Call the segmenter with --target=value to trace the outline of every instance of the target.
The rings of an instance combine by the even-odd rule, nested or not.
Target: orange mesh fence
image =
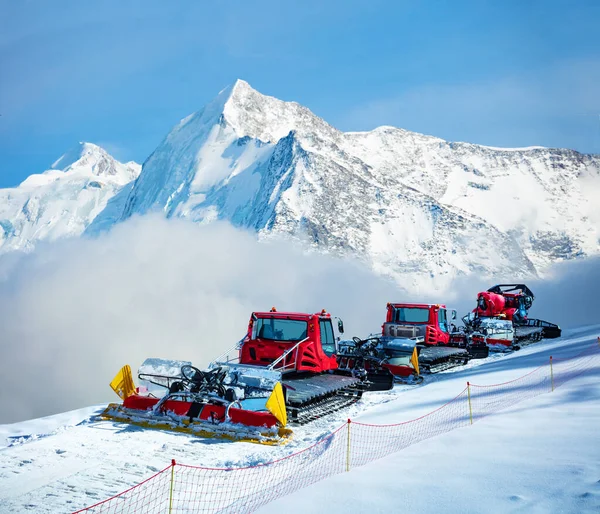
[[[577,377],[585,372],[592,372],[596,374],[600,373],[600,336],[597,345],[593,345],[583,350],[580,354],[566,358],[556,358],[552,359],[552,371],[551,375],[552,381],[552,389],[560,386],[572,379]]]
[[[471,417],[474,422],[492,413],[500,411],[527,399],[549,392],[586,371],[593,371],[598,372],[600,362],[600,340],[599,344],[595,344],[585,349],[577,355],[565,359],[550,358],[548,363],[537,368],[523,376],[508,382],[484,386],[472,384],[468,388],[468,394],[471,406]]]
[[[171,465],[142,482],[119,494],[103,501],[76,512],[86,512],[108,514],[163,514],[168,511],[171,477],[173,466],[173,462]]]
[[[250,512],[275,499],[345,470],[346,448],[347,444],[346,427],[342,426],[324,439],[303,451],[267,464],[244,468],[226,469],[211,469],[185,465],[177,466],[173,488],[181,493],[174,495],[173,512],[233,512],[237,513]]]
[[[551,380],[548,371],[548,366],[544,365],[515,380],[503,383],[483,386],[474,384],[468,384],[468,396],[470,396],[470,418],[475,422],[492,413],[500,411],[527,399],[532,398],[543,393],[550,392],[551,388],[550,384]]]
[[[350,421],[311,446],[299,452],[271,462],[243,468],[210,468],[178,464],[173,461],[171,465],[143,482],[113,497],[77,512],[110,514],[165,513],[242,513],[251,512],[270,502],[323,479],[380,458],[427,439],[473,423],[488,415],[505,409],[522,401],[551,391],[585,372],[600,373],[600,337],[599,342],[575,356],[563,359],[550,359],[548,363],[512,381],[491,385],[470,384],[453,399],[430,413],[413,420],[395,424],[378,425]]]
[[[269,463],[240,468],[209,468],[178,464],[173,461],[172,465],[144,482],[114,497],[81,510],[76,513],[164,513],[238,513],[251,512],[273,500],[340,472],[346,469],[347,430],[345,425],[311,446],[297,453]]]
[[[349,422],[350,446],[349,465],[354,466],[359,466],[398,451],[421,441],[469,424],[469,418],[467,400],[467,390],[466,388],[452,400],[435,410],[419,418],[402,423],[381,425],[353,422]]]

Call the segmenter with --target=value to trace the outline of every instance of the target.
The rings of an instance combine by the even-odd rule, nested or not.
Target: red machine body
[[[407,364],[396,365],[387,363],[382,364],[382,366],[387,369],[396,377],[408,378],[416,375],[415,368]]]
[[[519,302],[523,295],[510,293],[500,294],[486,291],[478,293],[477,306],[474,310],[478,317],[499,317],[512,321],[519,308]]]
[[[216,404],[207,402],[203,404],[194,403],[189,401],[168,400],[160,406],[160,413],[166,414],[172,413],[178,416],[187,417],[191,417],[193,412],[194,419],[214,423],[223,423],[227,417],[230,422],[253,427],[267,427],[269,428],[277,426],[278,421],[274,415],[267,411],[252,411],[234,407],[228,408],[222,404]],[[123,407],[132,411],[137,411],[146,412],[154,407],[159,402],[159,398],[147,396],[143,396],[135,394],[127,398],[123,402]]]
[[[476,308],[467,316],[463,320],[467,329],[471,334],[471,340],[492,346],[518,349],[522,344],[539,341],[543,338],[553,338],[560,337],[562,331],[558,325],[538,319],[528,318],[528,312],[532,305],[535,297],[532,291],[524,284],[498,284],[485,291],[478,294]]]
[[[273,308],[270,312],[254,312],[249,322],[248,331],[241,348],[239,356],[241,364],[268,366],[280,359],[275,368],[284,372],[287,371],[320,373],[338,368],[336,356],[337,348],[332,324],[331,315],[324,310],[319,313],[313,314],[286,312],[278,312]]]
[[[419,335],[424,338],[424,344],[429,345],[440,345],[459,344],[464,342],[464,336],[458,333],[454,333],[451,329],[446,306],[442,304],[389,303],[388,302],[387,307],[386,323],[382,327],[382,334],[386,337],[386,324],[391,323],[419,327]]]

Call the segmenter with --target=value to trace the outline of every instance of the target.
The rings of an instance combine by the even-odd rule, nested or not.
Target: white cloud
[[[314,253],[307,255],[289,241],[256,241],[255,235],[222,223],[199,226],[183,220],[166,220],[158,215],[128,220],[97,239],[74,239],[41,246],[30,255],[7,254],[0,259],[0,375],[4,379],[0,394],[0,424],[31,418],[117,399],[107,385],[121,365],[129,363],[135,370],[147,356],[190,360],[202,368],[243,336],[251,312],[276,306],[280,310],[314,312],[324,308],[345,320],[347,337],[377,331],[383,321],[387,301],[425,301],[446,303],[462,316],[473,307],[477,292],[493,285],[471,277],[455,283],[446,294],[427,297],[405,292],[389,281],[377,276],[356,263]],[[531,315],[566,325],[598,322],[600,259],[565,264],[556,269],[554,282],[529,284],[537,296]]]
[[[586,325],[600,324],[600,257],[593,257],[586,259],[567,261],[552,266],[548,271],[545,279],[529,280],[517,280],[509,276],[497,276],[493,284],[475,276],[458,278],[439,301],[447,303],[449,308],[457,309],[459,319],[475,307],[478,291],[484,291],[497,284],[524,283],[531,289],[535,296],[533,305],[529,312],[529,317],[542,319],[559,325],[563,328],[571,328]]]
[[[108,383],[122,364],[129,363],[135,370],[147,356],[191,360],[200,368],[243,337],[252,310],[267,310],[274,305],[279,309],[314,312],[326,307],[333,315],[342,316],[350,336],[378,329],[388,298],[400,295],[398,288],[353,263],[316,254],[306,255],[290,243],[274,241],[258,243],[253,235],[219,223],[201,226],[184,221],[151,216],[128,221],[96,240],[71,240],[39,247],[35,253],[16,259],[14,255],[0,259],[0,373],[5,383],[0,392],[0,423],[40,416],[114,399]]]

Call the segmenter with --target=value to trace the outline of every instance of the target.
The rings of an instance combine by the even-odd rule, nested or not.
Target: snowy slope
[[[283,505],[292,512],[333,512],[396,511],[400,502],[416,512],[593,512],[600,504],[597,480],[600,475],[600,446],[596,428],[600,419],[600,390],[597,370],[572,380],[554,392],[527,401],[468,426],[419,443],[379,461],[326,480],[264,508],[264,512],[280,512]],[[269,447],[243,443],[223,443],[89,419],[91,414],[100,410],[101,406],[17,424],[0,426],[0,512],[69,512],[116,494],[167,466],[172,458],[182,463],[219,467],[253,465],[296,452],[341,425],[347,417],[372,424],[407,421],[439,407],[463,389],[467,380],[483,385],[514,379],[547,362],[549,356],[569,357],[592,345],[600,331],[598,325],[569,332],[562,340],[539,343],[508,356],[497,356],[431,377],[420,387],[400,386],[389,392],[366,394],[356,406],[295,430],[295,439],[285,447]]]
[[[77,236],[83,233],[86,228],[106,207],[108,202],[124,187],[139,175],[140,165],[133,162],[123,164],[117,161],[101,148],[91,143],[80,143],[57,160],[50,169],[41,174],[30,176],[16,188],[0,189],[0,253],[15,250],[29,250],[39,241],[51,241],[64,237]]]
[[[600,213],[593,200],[600,192],[600,158],[571,151],[540,148],[504,150],[443,140],[390,127],[382,127],[367,133],[342,133],[299,104],[262,95],[243,81],[238,81],[200,111],[180,121],[145,163],[128,199],[122,218],[155,210],[201,222],[222,218],[257,231],[262,238],[275,234],[287,234],[323,251],[358,256],[379,272],[414,286],[427,276],[440,286],[447,285],[456,274],[491,274],[502,272],[505,276],[520,277],[541,272],[552,262],[598,253]]]
[[[600,421],[600,374],[597,370],[549,393],[518,404],[469,427],[462,428],[409,447],[400,452],[328,479],[273,502],[257,511],[263,514],[285,512],[293,513],[318,512],[338,513],[359,512],[381,513],[398,512],[477,514],[482,513],[496,514],[510,513],[595,513],[600,511],[600,437],[597,432]],[[389,423],[398,419],[389,404],[370,413],[367,419],[375,423]],[[501,375],[489,373],[468,378],[478,382],[495,383]]]

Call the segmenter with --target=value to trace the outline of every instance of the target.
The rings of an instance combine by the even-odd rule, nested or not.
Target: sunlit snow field
[[[378,461],[331,478],[263,508],[263,512],[289,512],[332,511],[327,499],[336,496],[334,512],[390,512],[399,507],[417,512],[597,512],[600,507],[600,370],[592,370],[551,393],[528,400],[470,426],[424,441]],[[270,447],[247,443],[223,442],[94,420],[102,405],[26,422],[0,426],[0,512],[68,512],[87,506],[124,490],[167,466],[174,457],[179,463],[216,467],[244,466],[267,462],[308,446],[350,419],[374,423],[393,423],[413,419],[442,405],[462,390],[467,380],[481,385],[510,381],[547,362],[550,357],[571,357],[595,342],[600,332],[600,325],[567,331],[561,340],[541,342],[509,355],[496,355],[429,377],[419,386],[396,386],[393,391],[366,394],[356,406],[295,430],[293,442],[283,447]]]

